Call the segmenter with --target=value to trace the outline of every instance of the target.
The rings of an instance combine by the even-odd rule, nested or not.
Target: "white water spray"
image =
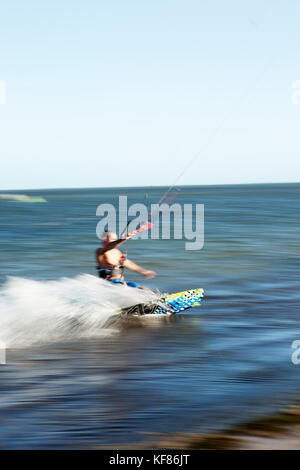
[[[115,330],[111,328],[105,328],[105,324],[110,317],[118,312],[121,308],[152,299],[154,295],[145,291],[111,284],[92,275],[84,274],[74,278],[64,278],[53,281],[36,281],[22,278],[12,277],[0,288],[0,341],[5,344],[7,348],[22,347],[34,344],[41,344],[55,341],[74,340],[82,338],[105,336],[113,334]]]

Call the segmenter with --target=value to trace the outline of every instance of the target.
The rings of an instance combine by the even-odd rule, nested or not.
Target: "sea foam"
[[[10,277],[0,289],[0,342],[9,348],[19,347],[56,341],[73,340],[85,337],[94,337],[113,334],[116,328],[106,328],[107,321],[122,308],[152,299],[156,296],[151,293],[138,289],[115,285],[88,274],[83,274],[75,278],[62,278],[57,280],[39,281],[16,277]]]

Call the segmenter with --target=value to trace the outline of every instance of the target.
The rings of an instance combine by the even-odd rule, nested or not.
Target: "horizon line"
[[[210,187],[236,186],[246,186],[269,185],[278,185],[299,184],[300,182],[294,181],[288,182],[269,182],[247,183],[236,183],[202,184],[164,185],[152,185],[130,186],[107,186],[103,187],[97,186],[72,186],[68,187],[30,188],[22,188],[4,189],[0,189],[0,194],[4,192],[19,191],[40,191],[63,190],[86,189],[100,189],[135,188],[151,188],[188,187],[205,187],[212,186]]]

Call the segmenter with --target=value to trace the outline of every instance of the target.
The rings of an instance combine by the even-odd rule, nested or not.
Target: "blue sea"
[[[95,249],[101,244],[96,234],[98,204],[108,203],[117,205],[119,195],[128,195],[128,203],[156,203],[168,188],[111,188],[14,191],[10,193],[44,198],[46,202],[26,202],[10,198],[0,199],[0,342],[6,349],[6,364],[0,365],[0,444],[5,449],[48,449],[132,446],[145,441],[156,433],[212,433],[261,417],[297,402],[300,382],[300,367],[291,362],[292,342],[300,339],[299,317],[300,307],[300,235],[300,184],[262,184],[258,185],[184,186],[174,202],[181,204],[205,204],[204,247],[197,251],[186,251],[185,240],[132,240],[128,245],[128,257],[145,268],[156,271],[156,278],[147,281],[131,271],[126,277],[162,294],[202,287],[206,293],[202,304],[168,321],[136,322],[109,322],[121,307],[139,302],[149,294],[121,286],[117,287],[98,279],[95,267]]]

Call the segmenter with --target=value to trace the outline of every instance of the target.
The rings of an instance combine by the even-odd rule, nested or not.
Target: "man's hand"
[[[146,277],[148,279],[150,279],[156,276],[156,272],[150,270],[146,270],[142,272],[142,275]]]
[[[135,231],[127,233],[125,239],[127,240],[135,236],[137,232]]]

